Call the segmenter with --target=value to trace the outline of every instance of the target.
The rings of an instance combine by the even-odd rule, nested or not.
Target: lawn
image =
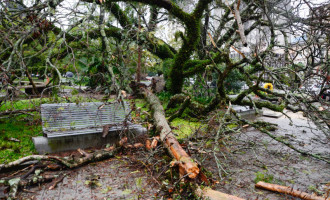
[[[0,163],[5,163],[10,162],[22,157],[35,153],[35,149],[31,137],[38,136],[42,135],[42,129],[40,123],[40,118],[39,114],[35,113],[34,112],[34,116],[21,115],[16,117],[6,118],[0,119]]]

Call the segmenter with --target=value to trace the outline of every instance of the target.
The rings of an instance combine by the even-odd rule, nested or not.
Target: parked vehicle
[[[325,101],[330,101],[330,89],[327,89],[321,96],[321,98],[327,100]]]
[[[189,78],[189,82],[193,85],[195,83],[195,79],[193,78]]]
[[[316,85],[312,85],[310,89],[310,92],[315,95],[318,95],[320,93],[321,87],[322,86]]]
[[[312,95],[318,95],[320,93],[321,87],[318,85],[305,85],[307,86],[303,86],[299,89],[301,89],[301,91],[308,93]]]
[[[249,86],[246,84],[244,84],[241,88],[241,90],[245,90],[249,89]]]

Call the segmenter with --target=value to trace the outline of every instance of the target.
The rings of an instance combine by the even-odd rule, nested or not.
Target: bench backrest
[[[54,132],[64,132],[70,130],[74,130],[89,129],[93,128],[100,127],[107,124],[118,124],[123,122],[126,118],[126,116],[129,112],[130,108],[127,102],[124,103],[125,109],[123,107],[121,103],[115,103],[105,104],[101,102],[89,102],[87,103],[82,103],[78,104],[74,103],[44,104],[41,105],[41,114],[43,131],[48,135]]]

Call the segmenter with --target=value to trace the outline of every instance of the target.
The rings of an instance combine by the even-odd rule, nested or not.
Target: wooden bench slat
[[[47,134],[47,137],[56,137],[68,135],[75,135],[91,133],[98,132],[102,132],[102,126],[109,124],[119,124],[123,122],[126,118],[126,113],[129,113],[129,104],[125,102],[125,111],[121,104],[117,103],[103,105],[105,104],[101,102],[90,102],[79,104],[71,103],[49,104],[42,104],[41,109],[42,125],[44,133]],[[114,127],[113,129],[119,130]],[[137,126],[141,127],[140,125]]]

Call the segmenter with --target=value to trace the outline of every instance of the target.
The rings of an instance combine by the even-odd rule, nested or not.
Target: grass
[[[177,137],[178,139],[182,139],[188,137],[198,129],[201,125],[201,123],[202,122],[192,122],[188,120],[179,118],[175,118],[171,123],[171,126],[177,127],[172,131],[178,135]],[[202,125],[202,126],[206,126],[204,125]]]
[[[42,129],[40,123],[40,116],[34,112],[35,116],[31,118],[31,116],[23,115],[18,116],[4,119],[0,119],[0,163],[7,163],[32,154],[36,152],[31,138],[35,136],[39,136],[42,135]],[[16,138],[19,141],[11,141]]]
[[[173,127],[175,127],[173,130],[174,133],[178,135],[177,138],[179,139],[183,139],[188,137],[197,130],[201,126],[201,122],[192,122],[186,119],[177,118],[173,120],[170,125]],[[137,107],[141,107],[141,111],[148,111],[145,100],[141,99],[136,99],[135,102]],[[162,95],[164,96],[159,98],[167,98],[166,95]],[[135,113],[136,112],[132,112],[133,117]],[[163,105],[165,107],[164,105],[166,105],[166,101]]]
[[[9,101],[4,104],[0,107],[0,112],[2,111],[6,111],[11,110],[9,111],[16,110],[32,109],[35,108],[37,106],[39,106],[41,102],[44,102],[44,100],[40,101],[40,99],[34,99],[30,100],[26,100],[12,101],[11,102]]]
[[[268,183],[273,183],[274,179],[274,176],[272,174],[268,174],[266,170],[265,170],[261,172],[260,171],[256,172],[255,175],[256,176],[254,180],[255,183],[259,183],[257,182],[262,181]]]

